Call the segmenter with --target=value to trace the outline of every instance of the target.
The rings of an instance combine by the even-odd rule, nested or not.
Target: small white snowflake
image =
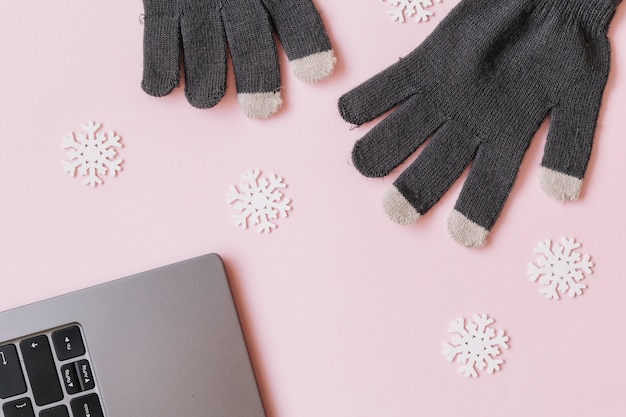
[[[108,173],[114,177],[121,169],[122,159],[112,160],[116,155],[115,148],[122,147],[119,136],[112,131],[107,134],[103,132],[98,132],[101,124],[93,122],[89,122],[81,126],[85,130],[77,134],[70,132],[62,139],[62,149],[69,149],[67,153],[68,160],[62,162],[64,171],[74,177],[78,171],[78,176],[86,176],[84,183],[93,187],[97,184],[103,184],[102,176]]]
[[[246,181],[238,187],[232,185],[227,193],[228,203],[235,203],[236,214],[231,215],[237,225],[245,229],[250,225],[257,225],[256,230],[259,232],[270,232],[277,226],[273,221],[280,217],[285,218],[291,209],[290,203],[290,199],[284,198],[282,193],[278,190],[287,188],[282,177],[278,177],[274,174],[270,174],[266,177],[261,176],[259,170],[249,170],[240,177]]]
[[[496,330],[489,326],[495,321],[486,314],[474,314],[474,322],[465,323],[465,318],[462,317],[452,323],[449,331],[454,334],[452,338],[452,345],[448,343],[444,343],[444,353],[449,361],[453,361],[456,356],[456,362],[462,365],[457,371],[467,377],[478,377],[478,371],[487,368],[488,374],[498,370],[504,361],[496,357],[500,354],[500,347],[504,349],[508,348],[507,341],[510,339],[505,335],[503,330],[499,330],[496,336]]]
[[[394,7],[387,12],[392,18],[396,22],[404,23],[406,18],[415,16],[415,21],[419,23],[428,21],[429,18],[435,14],[427,8],[433,6],[433,0],[381,0],[383,1],[387,1],[389,5]],[[438,4],[442,0],[436,0]]]
[[[532,282],[540,281],[538,282],[546,287],[541,289],[540,293],[545,294],[546,298],[557,300],[559,299],[559,293],[566,293],[569,289],[569,296],[573,298],[577,295],[581,295],[583,290],[588,286],[579,282],[586,277],[583,273],[592,274],[592,270],[593,264],[590,260],[590,256],[586,254],[581,258],[581,253],[575,250],[582,245],[573,238],[561,237],[562,246],[557,244],[552,245],[551,239],[540,242],[534,251],[541,255],[537,260],[537,264],[530,264],[528,272]]]

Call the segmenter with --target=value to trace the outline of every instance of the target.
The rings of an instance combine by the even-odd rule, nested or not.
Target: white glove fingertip
[[[539,174],[541,187],[546,194],[559,201],[573,201],[579,198],[582,187],[582,179],[550,169],[542,166]]]

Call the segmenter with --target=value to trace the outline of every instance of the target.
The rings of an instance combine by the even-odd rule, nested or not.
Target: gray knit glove
[[[320,17],[311,0],[144,0],[144,65],[142,87],[148,94],[159,97],[167,94],[179,85],[180,71],[180,56],[183,55],[186,97],[193,107],[206,108],[216,105],[225,94],[227,67],[227,42],[232,56],[239,102],[246,115],[252,118],[265,118],[275,113],[282,104],[280,93],[281,82],[276,48],[272,33],[272,26],[276,29],[294,73],[298,78],[312,82],[326,78],[332,73],[335,62],[334,54]]]
[[[557,200],[574,200],[578,198],[589,159],[599,110],[609,70],[610,52],[607,30],[620,0],[464,0],[447,16],[421,45],[406,57],[341,97],[338,108],[344,120],[357,125],[370,121],[398,104],[395,110],[357,142],[353,150],[353,162],[361,173],[369,177],[386,176],[421,145],[434,132],[433,137],[417,158],[397,179],[384,196],[383,207],[389,217],[400,225],[413,223],[436,203],[473,160],[469,174],[448,223],[450,233],[455,240],[465,246],[482,246],[500,213],[512,187],[524,154],[534,134],[547,115],[552,118],[540,174],[543,189]]]

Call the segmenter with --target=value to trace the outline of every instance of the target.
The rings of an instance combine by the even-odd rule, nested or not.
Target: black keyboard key
[[[65,365],[61,367],[61,376],[67,392],[69,396],[70,395],[75,394],[82,391],[80,382],[78,376],[76,372],[76,368],[74,363],[70,363]]]
[[[41,406],[49,404],[63,399],[63,393],[55,365],[47,335],[41,335],[20,341],[20,348],[33,395],[36,405]]]
[[[35,416],[32,404],[30,398],[22,398],[17,400],[5,403],[2,408],[3,409],[4,417],[35,417]]]
[[[21,366],[16,347],[12,344],[0,346],[0,398],[4,399],[25,393],[27,389],[22,371]]]
[[[67,407],[63,405],[61,405],[52,408],[40,411],[39,416],[40,417],[69,417],[69,413]]]
[[[75,367],[79,382],[81,387],[83,391],[92,389],[95,387],[95,383],[90,365],[87,360],[81,360],[75,363]]]
[[[58,359],[62,361],[80,356],[85,354],[85,349],[80,329],[77,325],[70,327],[58,330],[52,333],[52,339]]]
[[[89,394],[85,396],[77,398],[71,400],[70,404],[72,411],[73,417],[105,417],[100,403],[99,397],[95,394]]]

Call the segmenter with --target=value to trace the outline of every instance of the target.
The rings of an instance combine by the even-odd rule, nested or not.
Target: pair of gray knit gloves
[[[352,156],[355,167],[366,177],[381,177],[389,174],[432,136],[417,158],[401,173],[383,198],[383,207],[390,219],[401,224],[412,224],[440,199],[469,165],[469,173],[448,223],[449,234],[458,242],[469,247],[482,246],[501,211],[513,185],[523,157],[538,127],[549,115],[551,120],[540,172],[541,186],[547,194],[561,201],[576,200],[580,195],[583,177],[588,164],[602,98],[609,72],[610,56],[608,29],[620,0],[462,0],[415,51],[339,98],[339,112],[346,121],[359,126],[395,109],[355,144]],[[143,89],[154,97],[168,94],[179,82],[180,55],[184,58],[186,94],[191,105],[204,108],[215,105],[225,93],[227,45],[232,56],[239,102],[248,117],[267,118],[280,108],[280,75],[272,28],[276,31],[296,76],[307,81],[319,81],[331,75],[336,60],[320,17],[311,0],[144,0],[145,12]]]

